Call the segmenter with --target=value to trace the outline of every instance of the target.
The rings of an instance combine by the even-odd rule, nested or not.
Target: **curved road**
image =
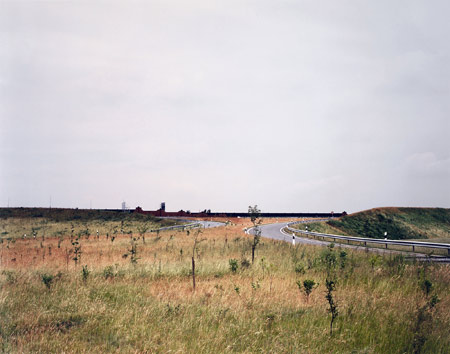
[[[325,246],[334,243],[339,247],[346,248],[359,249],[373,252],[384,253],[399,253],[412,256],[418,259],[429,260],[424,254],[391,250],[379,248],[373,248],[360,245],[353,245],[338,243],[327,241],[322,241],[305,237],[294,236],[283,231],[284,228],[287,227],[290,222],[283,222],[281,223],[264,224],[259,226],[261,231],[261,237],[283,241],[292,243],[292,242],[295,237],[295,244],[307,244]],[[203,228],[212,228],[225,225],[225,223],[212,221],[200,220],[195,221]],[[443,257],[438,259],[433,260],[447,263],[450,262],[450,257]],[[250,228],[244,231],[248,234],[254,234],[254,228]]]
[[[182,225],[177,225],[151,230],[154,231],[159,231],[175,229],[181,229],[185,227],[190,226],[194,224],[198,224],[201,225],[201,228],[212,228],[222,226],[226,225],[225,224],[224,222],[220,222],[203,220],[189,220],[176,217],[163,217],[160,219],[170,219],[174,220],[183,221],[187,223]]]
[[[293,236],[282,231],[282,229],[288,226],[287,222],[280,223],[266,224],[260,225],[261,235],[262,237],[272,239],[284,241],[292,243]],[[312,244],[317,245],[328,245],[330,242],[309,239],[295,236],[296,243]],[[253,227],[246,232],[254,235]]]
[[[292,243],[293,236],[282,231],[288,225],[288,221],[283,223],[279,223],[269,224],[260,225],[261,233],[261,237],[272,239],[284,241]],[[362,246],[344,244],[342,243],[335,243],[337,247],[357,249],[363,250],[367,250],[372,252],[385,253],[400,253],[406,255],[413,256],[418,259],[429,260],[425,255],[420,253],[406,252],[399,251],[379,248],[374,248]],[[296,244],[308,244],[326,246],[333,242],[321,241],[304,237],[299,237],[295,236]],[[443,257],[439,259],[432,259],[435,261],[446,262],[446,263],[450,262],[450,257]],[[250,234],[254,234],[254,229],[250,228],[245,232]]]

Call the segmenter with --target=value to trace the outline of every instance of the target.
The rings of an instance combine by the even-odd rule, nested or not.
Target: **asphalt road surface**
[[[195,221],[201,224],[203,228],[212,228],[216,227],[223,226],[226,224],[222,222],[209,221],[205,221],[199,220],[200,221]]]
[[[283,228],[287,227],[288,223],[286,222],[284,223],[278,223],[261,225],[260,228],[262,237],[272,239],[284,241],[293,243],[293,236],[282,231]],[[307,244],[322,245],[327,245],[330,243],[322,241],[299,237],[295,237],[296,244],[301,243]],[[253,228],[247,232],[254,235],[254,230]]]
[[[261,237],[277,240],[279,240],[292,243],[294,237],[290,234],[288,234],[282,231],[288,224],[287,222],[283,223],[279,223],[260,225],[261,233]],[[404,252],[393,250],[377,248],[363,247],[365,246],[350,245],[339,243],[335,243],[336,247],[349,248],[364,250],[380,253],[399,253],[403,254],[407,256],[412,256],[419,260],[431,260],[428,258],[426,258],[424,254],[409,252]],[[295,244],[306,244],[326,246],[333,242],[322,241],[306,238],[308,237],[295,237]],[[450,262],[450,257],[441,257],[439,258],[433,259],[433,261],[442,262],[446,263]],[[254,234],[254,229],[252,228],[247,230],[247,234]]]

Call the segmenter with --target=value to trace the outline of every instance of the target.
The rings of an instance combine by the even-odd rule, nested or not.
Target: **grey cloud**
[[[307,1],[181,1],[85,2],[3,1],[0,6],[0,206],[10,199],[13,205],[46,206],[51,194],[54,205],[88,207],[91,200],[94,207],[118,207],[124,198],[129,205],[153,208],[164,199],[171,210],[183,209],[244,210],[247,205],[257,203],[266,211],[341,210],[353,211],[382,205],[421,205],[449,207],[448,183],[450,88],[449,54],[447,13],[450,5],[444,1],[373,2],[369,1],[328,1],[319,4]]]

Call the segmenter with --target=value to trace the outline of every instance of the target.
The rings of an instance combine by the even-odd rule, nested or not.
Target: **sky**
[[[272,0],[48,1],[0,0],[0,207],[22,207],[120,208],[123,200],[130,208],[157,209],[163,200],[169,211],[185,210],[244,211],[256,203],[263,212],[354,212],[375,207],[394,206],[450,207],[450,4],[448,0],[344,0],[340,1]]]

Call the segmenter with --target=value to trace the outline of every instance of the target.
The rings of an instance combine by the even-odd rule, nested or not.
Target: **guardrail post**
[[[412,250],[414,253],[415,249],[415,245],[412,246]]]
[[[388,249],[388,245],[389,244],[385,243],[385,248]]]

